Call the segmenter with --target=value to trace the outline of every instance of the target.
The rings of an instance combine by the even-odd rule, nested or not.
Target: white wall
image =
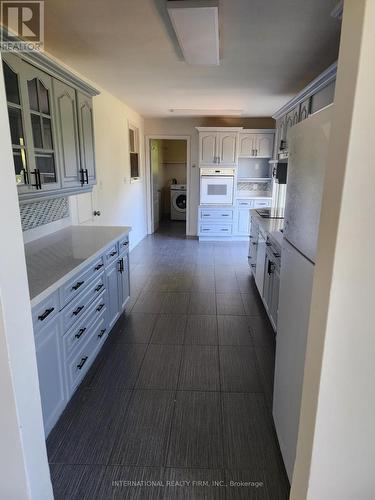
[[[95,217],[93,221],[95,225],[125,225],[132,226],[132,231],[130,237],[131,249],[147,235],[146,209],[146,186],[144,162],[144,129],[143,120],[141,116],[116,98],[101,88],[101,94],[93,99],[94,107],[95,152],[96,156],[97,182],[93,192],[94,209],[100,209],[101,217]],[[141,178],[137,181],[130,181],[130,165],[128,127],[129,121],[139,129]],[[77,197],[72,197],[71,204],[77,203]],[[79,195],[82,199],[85,195]]]
[[[1,233],[2,243],[0,247],[0,498],[10,500],[36,499],[41,500],[53,499],[52,490],[49,473],[44,437],[31,314],[23,243],[13,162],[1,60],[0,55],[0,156],[1,174],[0,193]]]
[[[312,302],[296,463],[291,494],[292,500],[371,500],[375,494],[375,433],[374,429],[375,415],[374,381],[375,377],[374,293],[375,269],[372,260],[375,253],[374,217],[375,213],[374,180],[374,139],[375,135],[373,95],[375,86],[374,50],[375,44],[375,2],[371,0],[346,0],[345,4],[333,119],[320,229]]]

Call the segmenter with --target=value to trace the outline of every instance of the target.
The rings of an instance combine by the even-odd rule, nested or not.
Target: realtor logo
[[[1,1],[1,42],[0,47],[2,51],[28,51],[43,50],[44,38],[44,1]]]

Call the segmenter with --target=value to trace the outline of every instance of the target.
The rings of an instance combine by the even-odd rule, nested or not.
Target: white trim
[[[245,129],[245,128],[241,130],[240,133],[244,133],[261,134],[275,134],[275,129]]]
[[[337,62],[335,62],[316,78],[305,87],[304,89],[288,102],[274,114],[271,116],[276,120],[285,116],[289,111],[302,102],[315,94],[320,90],[336,79],[337,67]]]
[[[244,130],[244,128],[242,127],[194,127],[200,132],[240,132]]]
[[[145,136],[145,149],[146,159],[145,163],[146,167],[146,201],[147,223],[147,234],[153,234],[153,208],[151,186],[151,179],[150,144],[150,140],[154,139],[165,140],[186,140],[187,153],[186,162],[187,181],[186,184],[187,206],[186,215],[186,235],[190,235],[190,197],[191,159],[191,135],[173,135],[153,134]]]

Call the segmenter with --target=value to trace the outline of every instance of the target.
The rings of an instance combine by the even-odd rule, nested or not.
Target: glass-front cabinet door
[[[12,54],[3,54],[3,61],[4,78],[8,105],[8,111],[11,133],[16,181],[20,193],[50,190],[60,188],[60,181],[56,162],[57,158],[55,146],[56,133],[54,128],[52,106],[52,78],[43,72],[21,60]]]

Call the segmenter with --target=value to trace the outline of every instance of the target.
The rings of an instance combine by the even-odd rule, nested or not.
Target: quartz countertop
[[[25,244],[25,251],[31,306],[35,305],[59,288],[63,283],[84,267],[86,261],[99,255],[108,247],[123,236],[128,235],[132,228],[125,226],[120,227],[104,226],[81,226],[68,227],[46,236]]]
[[[284,228],[284,219],[273,219],[261,217],[254,209],[249,211],[252,218],[255,218],[257,222],[270,237],[279,248],[281,250],[283,238],[283,234],[280,230]]]

